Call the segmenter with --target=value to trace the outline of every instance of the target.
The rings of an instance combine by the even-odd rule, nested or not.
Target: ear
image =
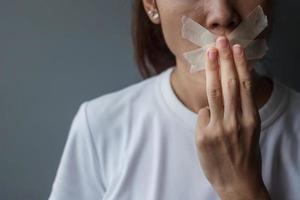
[[[143,3],[144,9],[150,20],[155,24],[159,24],[160,22],[160,17],[158,9],[156,4],[156,0],[143,0]]]

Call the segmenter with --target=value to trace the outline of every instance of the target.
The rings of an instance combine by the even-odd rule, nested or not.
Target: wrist
[[[271,198],[264,184],[263,185],[259,185],[252,187],[247,187],[247,189],[235,188],[228,190],[224,190],[220,192],[218,192],[219,195],[222,200],[271,200]]]

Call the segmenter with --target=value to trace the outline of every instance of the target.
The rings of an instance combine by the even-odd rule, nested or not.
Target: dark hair
[[[134,55],[135,61],[142,76],[144,80],[145,79],[157,74],[174,65],[175,65],[175,57],[173,53],[169,49],[167,46],[162,32],[161,25],[152,23],[145,11],[142,0],[134,0],[133,7],[133,13],[131,27],[131,31],[134,50]]]

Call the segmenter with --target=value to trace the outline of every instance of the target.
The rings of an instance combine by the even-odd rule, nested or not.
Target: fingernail
[[[220,37],[218,40],[218,42],[221,48],[226,48],[228,44],[227,39],[224,37]]]
[[[211,49],[209,51],[209,59],[213,61],[214,60],[216,59],[217,53],[215,50]]]
[[[234,54],[238,55],[242,55],[242,49],[240,45],[235,45],[234,44],[233,49]]]

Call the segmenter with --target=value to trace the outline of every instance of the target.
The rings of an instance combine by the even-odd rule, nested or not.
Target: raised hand
[[[261,170],[261,155],[259,146],[260,128],[260,118],[258,110],[253,97],[252,87],[253,83],[248,63],[246,59],[244,50],[241,46],[237,44],[231,47],[226,37],[219,37],[217,40],[216,48],[212,47],[207,51],[205,67],[206,79],[206,88],[209,107],[203,108],[199,111],[195,138],[200,162],[205,175],[222,199],[241,199],[245,200],[250,199],[270,199],[262,179]]]

